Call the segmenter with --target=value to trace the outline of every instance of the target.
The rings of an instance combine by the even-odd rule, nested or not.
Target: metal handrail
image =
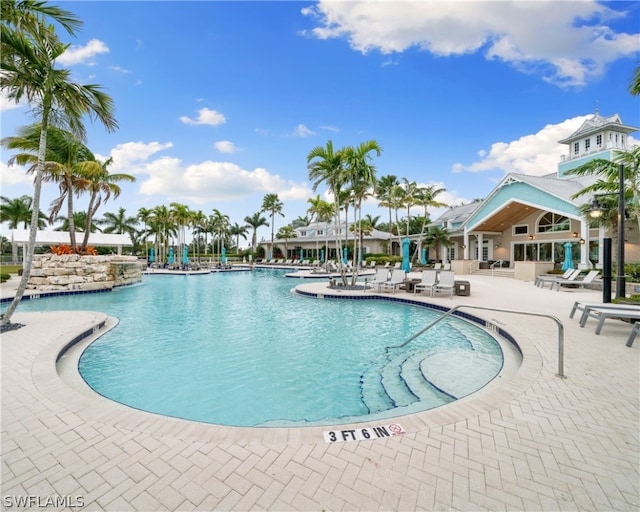
[[[462,304],[454,307],[419,331],[401,344],[396,346],[387,346],[385,350],[402,348],[438,323],[462,308],[479,309],[484,310],[544,317],[549,318],[555,321],[558,327],[558,373],[555,375],[560,378],[567,378],[564,374],[564,327],[561,321],[556,316],[545,314],[526,311],[497,308],[473,305],[468,305]],[[497,330],[496,325],[489,321],[485,321],[485,327],[491,330]]]

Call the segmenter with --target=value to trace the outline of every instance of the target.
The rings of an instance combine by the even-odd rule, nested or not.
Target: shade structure
[[[172,247],[169,248],[168,259],[168,263],[170,264],[174,263],[175,259],[174,254],[174,248]]]
[[[343,263],[346,265],[348,261],[348,249],[349,248],[345,247],[343,249]]]
[[[150,262],[154,262],[155,260],[155,251],[154,247],[151,247],[149,251],[149,255],[148,260]]]
[[[226,249],[224,246],[221,251],[221,259],[222,263],[226,263]]]
[[[421,263],[422,265],[426,265],[427,261],[426,256],[427,252],[426,248],[424,248],[422,249],[421,258]]]
[[[401,267],[405,272],[409,272],[410,270],[410,261],[409,252],[410,242],[409,238],[405,238],[402,242],[403,250],[403,258]]]
[[[562,270],[566,270],[571,269],[573,268],[572,251],[572,243],[567,241],[564,245],[565,251],[564,260],[562,266]]]
[[[189,263],[188,252],[188,247],[185,245],[183,248],[182,263],[185,264]]]

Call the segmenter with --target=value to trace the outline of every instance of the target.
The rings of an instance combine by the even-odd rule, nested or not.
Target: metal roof
[[[90,233],[88,245],[93,247],[104,246],[132,246],[133,244],[128,234],[118,234]],[[38,230],[36,236],[36,243],[41,245],[54,244],[70,244],[69,232],[64,231]],[[29,230],[11,230],[11,241],[14,243],[27,243],[29,240]],[[81,241],[85,234],[81,232],[76,232],[76,240]]]

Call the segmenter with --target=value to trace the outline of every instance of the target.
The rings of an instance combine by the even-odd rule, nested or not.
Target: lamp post
[[[615,299],[624,298],[626,294],[626,283],[624,267],[625,264],[624,259],[625,201],[624,186],[624,165],[619,163],[618,170],[619,187],[618,192],[607,194],[599,194],[599,196],[614,195],[618,195],[617,232],[618,236],[617,253],[616,297]],[[610,238],[608,249],[605,243],[605,252],[603,270],[603,302],[610,302],[611,263],[610,258],[606,253],[610,250]],[[596,196],[592,202],[590,210],[590,215],[595,218],[600,217],[603,213],[602,208]],[[607,292],[607,283],[608,285],[608,295]]]

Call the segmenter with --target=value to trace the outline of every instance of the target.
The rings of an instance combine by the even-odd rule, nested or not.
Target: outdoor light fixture
[[[581,238],[579,241],[580,244],[583,245],[586,243],[586,242],[584,238]]]
[[[529,240],[533,240],[534,239],[533,235],[529,235]]]
[[[575,239],[576,238],[578,237],[578,233],[577,232],[573,232],[572,235]]]
[[[598,197],[594,197],[591,204],[589,209],[589,213],[590,217],[595,218],[599,218],[603,215],[604,211],[602,206],[600,202],[597,198]]]

